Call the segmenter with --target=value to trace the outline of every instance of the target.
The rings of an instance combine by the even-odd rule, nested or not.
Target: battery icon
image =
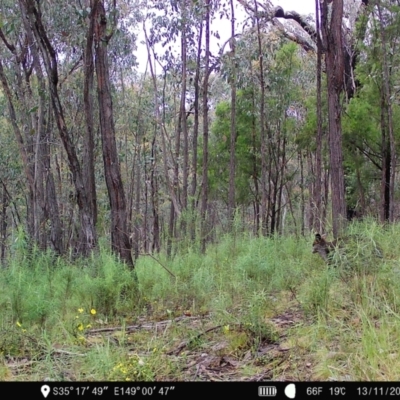
[[[272,397],[276,396],[277,392],[277,388],[274,386],[259,386],[258,389],[258,396],[261,397]]]

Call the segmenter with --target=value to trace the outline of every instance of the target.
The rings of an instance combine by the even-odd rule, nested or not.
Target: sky
[[[285,11],[289,11],[293,10],[298,12],[300,14],[315,14],[315,0],[272,0],[272,3],[277,6],[278,5],[282,7]]]
[[[281,6],[286,11],[295,11],[303,15],[315,14],[315,0],[272,0],[272,3],[276,6]],[[144,40],[144,36],[143,32],[138,32],[138,47],[135,55],[136,55],[139,66],[138,67],[139,72],[145,72],[147,61],[147,53],[146,46],[139,43]],[[220,44],[225,42],[229,39],[230,33],[230,22],[227,20],[218,20],[217,22],[218,26],[211,27],[212,30],[218,29],[221,38],[220,40]],[[246,15],[241,4],[237,3],[235,12],[237,20],[246,16]],[[211,45],[211,52],[215,54],[219,49],[218,43],[215,42],[215,38],[212,38]],[[157,53],[162,53],[162,46],[156,46]],[[253,1],[249,1],[250,5]]]

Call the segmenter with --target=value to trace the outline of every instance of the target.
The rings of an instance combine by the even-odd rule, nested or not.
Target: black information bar
[[[22,397],[30,400],[43,399],[92,399],[143,398],[188,399],[201,396],[208,400],[207,396],[228,396],[232,398],[255,399],[311,399],[328,398],[332,399],[353,398],[400,398],[400,383],[392,382],[287,382],[23,382],[22,382],[0,382],[0,388],[1,398],[9,399]]]

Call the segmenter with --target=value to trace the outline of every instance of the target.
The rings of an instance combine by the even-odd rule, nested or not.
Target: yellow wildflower
[[[96,313],[97,313],[95,309],[92,308],[90,311],[90,312],[92,315],[96,315]]]
[[[16,324],[19,328],[20,327],[23,325],[18,321],[17,320]]]
[[[78,311],[79,313],[83,313],[84,309],[83,308],[79,308]]]

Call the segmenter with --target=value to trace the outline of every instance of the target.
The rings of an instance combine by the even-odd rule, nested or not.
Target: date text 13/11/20
[[[357,390],[357,394],[360,396],[400,396],[400,386],[384,386],[386,387],[380,386],[373,387],[367,386],[369,387],[358,387]]]

